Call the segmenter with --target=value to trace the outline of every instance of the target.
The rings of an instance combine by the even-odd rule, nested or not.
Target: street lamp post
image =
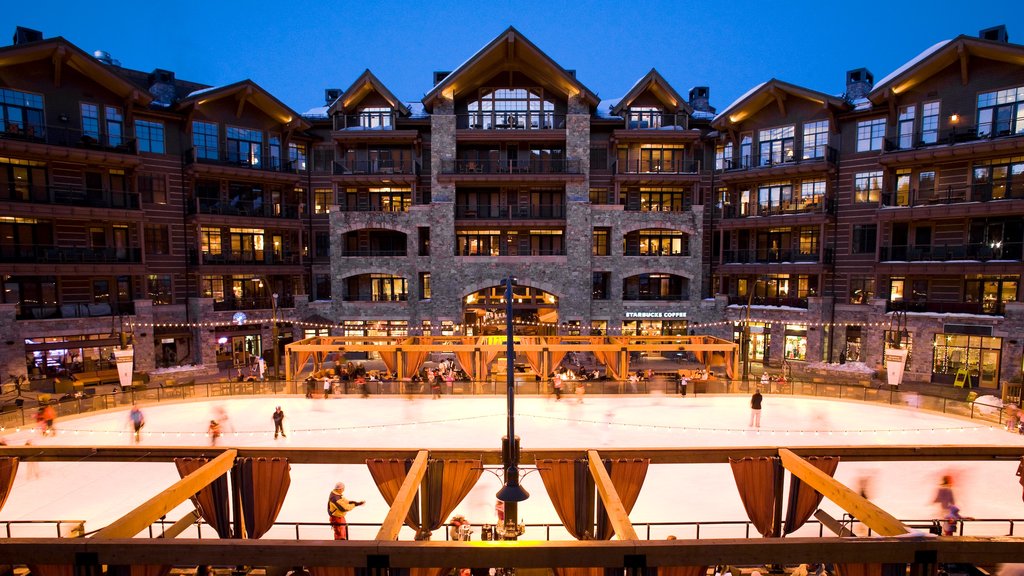
[[[278,342],[279,336],[278,313],[278,303],[279,293],[272,293],[272,340],[274,364],[274,375],[275,381],[280,379],[280,354]]]
[[[758,283],[767,279],[763,276],[759,276],[754,280],[753,284],[748,290],[748,297],[746,305],[745,316],[741,348],[743,356],[743,369],[742,378],[745,384],[749,376],[750,352],[750,341],[751,337],[750,326],[750,319],[752,302]]]
[[[504,525],[502,529],[502,537],[506,540],[515,540],[520,534],[518,523],[518,502],[526,500],[530,495],[520,485],[519,466],[520,448],[518,439],[515,435],[514,402],[514,376],[515,362],[513,323],[513,287],[516,283],[516,279],[510,276],[502,281],[505,289],[504,294],[506,313],[506,325],[507,387],[506,391],[507,401],[507,434],[502,441],[502,463],[504,471],[504,485],[495,496],[504,503]]]

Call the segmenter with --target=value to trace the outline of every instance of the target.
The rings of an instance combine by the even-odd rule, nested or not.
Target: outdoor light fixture
[[[501,281],[504,291],[506,331],[507,434],[502,440],[502,465],[504,472],[504,485],[496,494],[496,498],[505,503],[505,524],[501,530],[505,539],[512,540],[523,533],[516,521],[518,514],[517,503],[528,499],[529,493],[520,486],[519,464],[520,448],[518,439],[515,435],[514,402],[515,388],[515,361],[513,322],[513,287],[518,284],[516,278],[511,275]]]
[[[959,122],[960,118],[959,114],[955,113],[952,113],[950,117],[950,122],[955,124]]]

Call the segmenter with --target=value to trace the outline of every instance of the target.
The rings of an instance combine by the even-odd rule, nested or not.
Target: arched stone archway
[[[535,285],[520,283],[513,287],[512,313],[514,324],[514,329],[517,334],[544,334],[552,332],[558,321],[558,309],[559,297],[554,293]],[[463,322],[468,326],[472,326],[474,331],[484,334],[498,334],[504,331],[506,310],[505,287],[497,283],[493,284],[486,284],[480,288],[468,291],[462,296]]]

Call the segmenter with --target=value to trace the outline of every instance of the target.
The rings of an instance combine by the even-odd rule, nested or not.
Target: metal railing
[[[808,308],[808,302],[806,297],[785,297],[759,296],[755,295],[749,301],[751,305],[772,306],[785,306],[799,308]],[[748,302],[748,295],[728,295],[728,303],[731,305],[741,305],[745,306]]]
[[[333,129],[336,131],[378,131],[383,130],[387,131],[394,130],[396,121],[399,115],[394,111],[389,109],[376,112],[364,112],[356,114],[338,114],[333,117]]]
[[[271,249],[266,249],[262,251],[234,252],[224,252],[217,254],[206,252],[198,252],[194,249],[189,249],[189,263],[200,265],[254,265],[258,266],[271,265],[296,265],[300,263],[300,253],[286,251],[278,253]]]
[[[957,187],[949,186],[944,189],[938,189],[923,191],[917,189],[901,190],[883,192],[881,198],[881,206],[886,207],[900,207],[951,204],[967,202],[987,202],[1001,200],[1020,199],[1024,198],[1024,182],[1004,182],[995,183],[976,183],[966,187]]]
[[[407,256],[407,248],[395,249],[374,249],[361,249],[343,250],[341,257],[402,257]]]
[[[941,130],[934,131],[934,136],[918,130],[903,137],[885,138],[884,152],[897,152],[935,146],[947,145],[1007,137],[1015,137],[1024,136],[1023,132],[1014,132],[1009,123],[994,123],[987,126],[962,126]]]
[[[688,125],[689,116],[684,113],[665,113],[658,111],[628,111],[624,116],[625,128],[632,130],[685,129]]]
[[[375,296],[368,294],[361,294],[351,295],[347,294],[343,297],[343,301],[348,302],[403,302],[408,301],[408,293],[401,293],[399,294],[383,294]]]
[[[795,149],[765,154],[756,153],[735,158],[725,158],[722,163],[722,171],[738,171],[762,168],[768,168],[776,166],[815,163],[820,162],[834,164],[838,158],[838,150],[830,146],[821,145],[803,149],[802,153]]]
[[[909,301],[905,300],[895,301],[887,300],[886,305],[886,312],[901,311],[916,313],[923,313],[928,312],[954,314],[1000,315],[1004,313],[1005,302],[998,301],[982,302],[950,302],[926,300],[922,301]]]
[[[668,160],[638,159],[632,159],[627,162],[621,161],[616,161],[615,168],[617,174],[697,174],[700,170],[700,163],[696,161],[687,161],[682,159]]]
[[[831,206],[829,200],[823,195],[809,197],[797,198],[789,202],[783,202],[779,204],[762,204],[756,201],[742,202],[726,205],[716,209],[716,213],[725,218],[744,218],[758,216],[771,216],[793,214],[813,214],[830,213]]]
[[[687,257],[691,256],[691,253],[688,245],[678,252],[673,252],[669,250],[661,250],[663,251],[654,250],[644,251],[639,248],[628,248],[624,249],[624,256],[637,256],[660,257]]]
[[[75,318],[105,317],[135,314],[134,302],[117,302],[113,303],[71,303],[44,305],[19,304],[18,309],[17,319],[24,320],[58,319]]]
[[[411,194],[406,194],[396,195],[390,194],[386,196],[375,194],[370,195],[357,198],[355,203],[349,203],[343,194],[339,201],[339,211],[346,212],[408,212],[409,208],[412,204],[412,198]],[[386,204],[382,202],[382,198],[386,198],[390,201]]]
[[[500,160],[483,158],[474,160],[464,159],[450,159],[442,161],[440,174],[500,174],[505,175],[528,174],[581,174],[580,160],[555,158],[547,159]]]
[[[188,204],[189,214],[202,214],[270,218],[295,219],[304,215],[300,210],[298,205],[277,203],[249,200],[232,199],[227,200],[208,198],[194,198],[194,201]]]
[[[0,262],[11,263],[42,263],[65,264],[94,263],[141,263],[141,249],[137,247],[76,247],[45,245],[34,245],[30,246],[22,245],[13,246],[0,244]]]
[[[892,261],[914,262],[972,260],[984,261],[995,260],[1021,261],[1024,256],[1024,242],[992,242],[988,243],[978,243],[947,245],[893,245],[880,247],[879,262]]]
[[[23,122],[10,122],[0,127],[0,139],[13,139],[47,144],[52,145],[121,153],[126,154],[137,154],[137,144],[135,139],[105,132],[86,133],[82,129],[65,126],[57,126]]]
[[[565,204],[519,205],[515,206],[497,205],[466,205],[456,204],[455,209],[455,219],[497,219],[508,220],[531,219],[565,219]]]
[[[222,300],[214,300],[213,305],[214,311],[250,310],[259,309],[273,309],[272,297],[243,297],[239,298],[231,297],[227,297]],[[277,308],[290,308],[294,307],[294,296],[290,294],[281,294],[278,299]]]
[[[5,189],[0,189],[0,202],[18,202],[57,205],[84,206],[96,208],[139,209],[140,205],[138,193],[132,192],[62,186],[25,186],[12,185]]]
[[[733,250],[724,250],[722,262],[726,264],[767,263],[819,263],[821,259],[818,252],[805,253],[794,249],[775,250],[757,249],[737,249]]]
[[[467,251],[460,252],[457,245],[455,249],[455,256],[466,257],[483,257],[506,256],[566,256],[565,247],[548,249],[535,248],[531,247],[525,250],[519,250],[519,246],[511,245],[503,242],[498,244],[496,251],[479,251],[471,253]]]
[[[225,150],[215,151],[216,155],[212,157],[210,151],[201,151],[195,148],[189,148],[184,154],[187,164],[211,164],[236,167],[269,172],[297,173],[301,167],[299,163],[283,158],[267,154],[253,155],[247,155]]]
[[[413,175],[418,173],[419,165],[410,158],[397,159],[399,160],[386,159],[333,162],[333,175],[339,175]]]
[[[540,111],[485,111],[456,114],[456,128],[474,130],[540,130],[565,129],[566,115]]]

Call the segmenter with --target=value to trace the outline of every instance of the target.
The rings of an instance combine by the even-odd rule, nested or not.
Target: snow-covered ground
[[[650,397],[587,397],[582,405],[569,396],[560,402],[538,397],[517,398],[516,430],[524,448],[560,448],[819,445],[938,445],[973,444],[1024,445],[1024,437],[981,423],[913,409],[843,401],[785,396],[766,396],[761,430],[748,429],[749,400],[746,396]],[[206,425],[222,410],[229,416],[220,445],[251,446],[409,448],[498,448],[506,426],[504,397],[444,397],[440,400],[350,396],[311,400],[298,396],[263,397],[144,405],[146,420],[141,446],[207,446]],[[172,463],[23,462],[0,520],[83,519],[93,531],[116,519],[178,479]],[[868,477],[867,493],[874,502],[901,519],[937,518],[938,511],[932,500],[941,475],[954,476],[956,497],[963,515],[978,518],[1024,518],[1021,487],[1015,474],[1018,462],[842,462],[835,477],[855,489]],[[653,465],[631,516],[634,523],[746,520],[728,465]],[[292,484],[278,522],[326,522],[326,497],[336,481],[345,481],[349,498],[368,501],[349,515],[350,523],[380,523],[388,510],[364,465],[292,465]],[[59,420],[57,437],[42,437],[30,430],[8,430],[3,437],[11,445],[127,445],[130,439],[127,409]],[[498,478],[488,472],[456,510],[475,524],[493,523]],[[520,515],[527,524],[559,523],[537,473],[529,473],[522,482],[532,497],[520,505]],[[701,537],[739,537],[745,533],[742,526],[702,526]],[[695,537],[693,526],[652,527],[650,537]],[[280,404],[286,415],[287,439],[273,439],[271,413]],[[1007,535],[1009,524],[969,525],[967,534]],[[34,528],[22,525],[13,527],[13,536],[52,535],[53,526]],[[309,526],[300,529],[301,538],[331,538],[328,526]],[[293,526],[273,528],[267,538],[295,538]],[[355,526],[352,538],[373,538],[376,528]],[[172,522],[192,509],[186,502],[167,516]],[[842,510],[825,500],[821,507],[837,518]],[[552,539],[569,538],[562,529],[552,529]],[[543,530],[528,532],[526,538],[544,538]],[[817,527],[807,526],[799,534],[817,534]],[[411,530],[401,536],[411,540]]]

